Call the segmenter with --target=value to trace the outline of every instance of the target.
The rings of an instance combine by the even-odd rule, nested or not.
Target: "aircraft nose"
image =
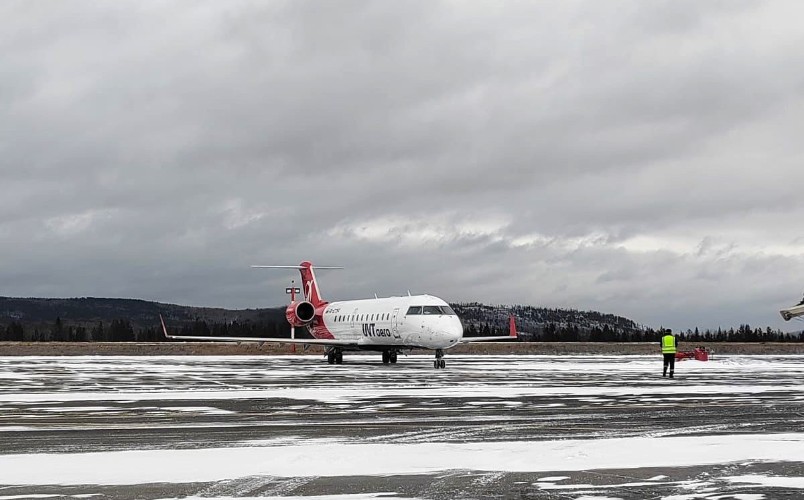
[[[448,337],[451,343],[457,343],[463,336],[463,327],[459,319],[453,317],[453,321],[448,324],[446,329]]]

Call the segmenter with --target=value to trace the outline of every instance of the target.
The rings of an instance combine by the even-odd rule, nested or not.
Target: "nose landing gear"
[[[387,363],[396,364],[397,360],[397,352],[395,351],[383,351],[382,354],[382,360],[383,364],[389,364]]]
[[[446,364],[444,358],[443,360],[444,354],[444,353],[442,349],[437,349],[435,353],[434,368],[437,369],[444,369]]]
[[[328,364],[339,364],[339,365],[343,363],[343,353],[341,349],[331,348],[326,351],[327,360]]]

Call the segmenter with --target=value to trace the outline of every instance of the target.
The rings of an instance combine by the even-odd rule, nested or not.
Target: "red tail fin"
[[[312,303],[314,307],[316,307],[325,302],[321,297],[313,269],[312,263],[308,261],[304,261],[300,263],[299,268],[302,280],[303,291],[305,299]]]
[[[253,268],[293,269],[299,269],[302,280],[302,289],[305,300],[311,302],[316,309],[319,305],[327,303],[321,297],[314,273],[312,263],[308,261],[303,261],[298,266],[276,265],[252,265]],[[320,266],[316,266],[317,269],[343,269],[342,267]],[[289,293],[293,294],[295,289],[291,288]],[[295,299],[294,295],[291,299]]]
[[[511,314],[509,317],[509,336],[512,337],[518,337],[517,333],[515,321],[515,317]]]

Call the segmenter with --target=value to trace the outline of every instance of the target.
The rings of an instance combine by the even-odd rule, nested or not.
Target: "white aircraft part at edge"
[[[786,309],[782,309],[780,312],[781,315],[786,322],[793,318],[799,317],[804,315],[804,304],[800,304]]]

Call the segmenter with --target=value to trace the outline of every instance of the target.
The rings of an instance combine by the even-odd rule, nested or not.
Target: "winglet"
[[[166,338],[171,338],[167,331],[165,323],[163,318],[161,314],[159,316],[163,332]]]
[[[509,318],[509,336],[512,337],[517,338],[518,336],[516,328],[515,319],[514,315],[510,315]]]

